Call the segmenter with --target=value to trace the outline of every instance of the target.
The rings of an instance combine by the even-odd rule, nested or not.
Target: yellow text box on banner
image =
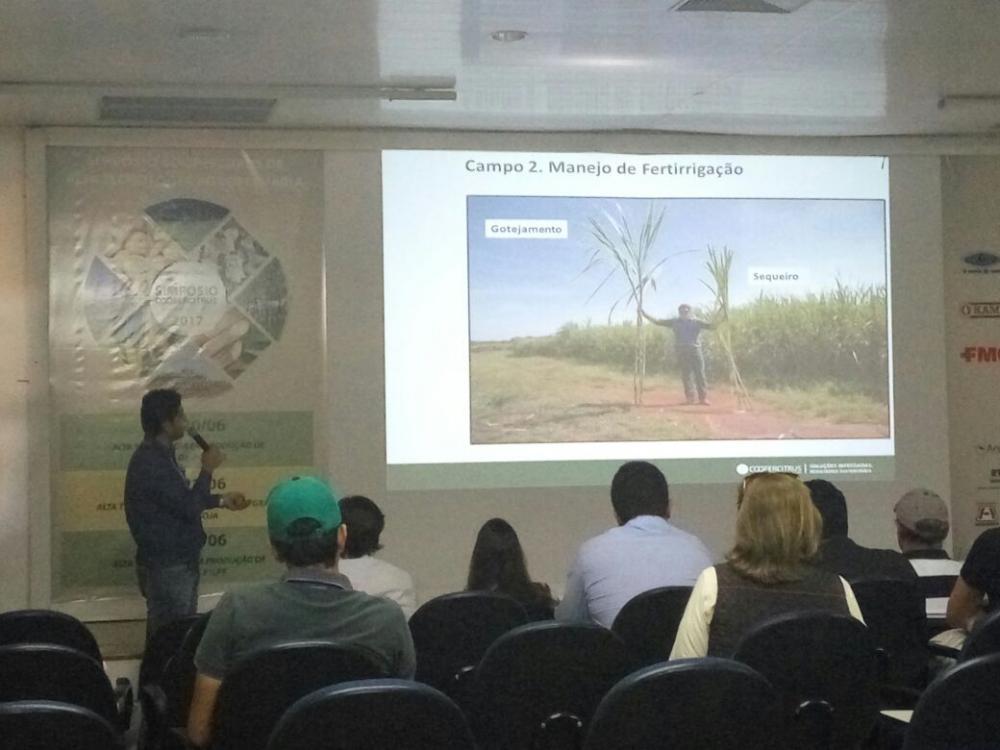
[[[58,527],[64,532],[127,530],[123,497],[125,476],[122,471],[73,471],[59,473],[57,489],[59,497],[57,520]],[[281,479],[299,474],[312,474],[315,470],[309,467],[239,467],[221,470],[213,477],[214,493],[234,491],[244,492],[251,504],[244,511],[234,512],[223,509],[206,511],[203,515],[205,528],[248,527],[262,527],[266,525],[264,505],[268,491]]]

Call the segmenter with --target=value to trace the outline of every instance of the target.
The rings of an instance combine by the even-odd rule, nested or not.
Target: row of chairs
[[[145,711],[151,719],[161,718],[161,724],[152,734],[157,735],[164,727],[182,725],[186,716],[193,676],[193,654],[206,619],[202,616],[169,626],[155,638],[144,659],[140,680],[141,685],[161,688],[163,694],[172,696],[174,700],[154,702],[156,709]],[[436,614],[438,636],[457,626],[465,629],[470,638],[484,641],[483,632],[489,632],[489,627],[479,628],[484,619],[483,612],[496,610],[516,613],[507,617],[505,626],[493,625],[497,631],[513,626],[518,619],[516,603],[494,595],[460,594],[443,597],[428,603],[423,609]],[[438,671],[447,691],[475,716],[480,715],[475,706],[482,693],[490,694],[491,690],[474,690],[471,686],[484,684],[482,677],[472,680],[481,653],[460,654],[456,661],[456,650],[442,654],[453,659],[453,664]],[[100,657],[89,631],[73,619],[62,616],[63,620],[49,629],[53,631],[52,640],[64,639]],[[0,616],[0,639],[37,638],[40,629],[36,626],[24,628],[24,613],[8,613]],[[978,653],[991,650],[989,632],[1000,632],[1000,628],[981,627],[969,640],[964,660]],[[418,644],[418,658],[426,665],[435,663],[420,646],[421,619],[415,615],[414,639]],[[640,603],[647,612],[657,610],[648,604],[658,600],[657,592],[648,592],[629,605],[623,613]],[[626,670],[644,662],[633,647]],[[527,668],[529,672],[548,672],[537,659],[533,659]],[[650,627],[645,629],[637,628],[638,636],[649,638],[649,632],[660,633],[662,628]],[[335,668],[325,674],[338,674],[337,679],[349,678],[351,674]],[[661,593],[674,594],[678,602],[687,598],[687,591]],[[666,641],[673,642],[672,634],[669,639],[657,640],[660,648],[668,648]],[[452,644],[465,644],[468,639],[451,637]],[[19,619],[21,624],[4,627],[5,622]],[[656,662],[664,657],[654,651],[651,659]],[[676,604],[670,612],[678,612],[684,608]],[[449,602],[457,604],[447,616]],[[620,616],[614,627],[621,630],[620,623],[624,618]],[[143,690],[140,695],[146,700],[150,691]],[[84,633],[72,632],[71,623]],[[58,620],[58,613],[45,613]],[[425,618],[425,623],[433,623],[435,618]],[[877,620],[866,611],[869,620]],[[356,676],[374,676],[374,674],[360,674]],[[891,613],[899,608],[888,607]]]
[[[633,750],[662,747],[678,750],[751,750],[784,747],[774,687],[756,671],[734,661],[701,658],[644,668],[616,684],[601,701],[592,719],[583,746],[584,750]],[[266,750],[314,750],[327,747],[363,750],[441,750],[473,750],[477,745],[462,713],[455,703],[431,687],[407,681],[378,679],[344,683],[316,690],[294,703],[277,724],[268,741]],[[1000,732],[995,705],[984,705],[983,697],[993,694],[1000,678],[1000,654],[965,661],[929,688],[916,708],[904,746],[904,750],[947,750],[958,747],[996,748]],[[121,736],[107,720],[85,708],[53,701],[0,702],[0,750],[116,750],[122,747]],[[519,747],[540,747],[538,743]]]

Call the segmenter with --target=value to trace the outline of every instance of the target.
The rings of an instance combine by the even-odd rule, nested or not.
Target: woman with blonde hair
[[[780,473],[761,473],[748,476],[739,487],[735,544],[723,563],[704,570],[697,579],[680,624],[670,659],[706,656],[731,657],[743,636],[761,622],[777,615],[799,611],[821,611],[849,615],[863,621],[859,607],[849,584],[837,575],[821,570],[813,565],[822,537],[822,519],[812,503],[808,489],[795,475]]]

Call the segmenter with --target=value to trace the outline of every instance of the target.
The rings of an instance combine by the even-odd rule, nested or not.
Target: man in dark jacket
[[[863,578],[896,578],[917,584],[917,576],[911,564],[902,554],[893,550],[862,547],[848,537],[848,517],[846,500],[842,492],[830,482],[822,479],[816,479],[805,482],[810,491],[812,501],[820,513],[823,523],[823,539],[817,565],[844,578],[850,583]]]
[[[247,506],[247,500],[241,492],[229,492],[219,495],[211,493],[212,472],[225,460],[220,448],[211,445],[202,453],[200,473],[192,485],[175,458],[174,443],[186,435],[187,422],[178,393],[170,388],[149,391],[142,399],[140,418],[145,437],[131,457],[126,474],[124,498],[126,518],[137,547],[136,562],[139,586],[147,605],[147,642],[157,629],[173,619],[196,612],[200,573],[199,557],[206,540],[201,517],[203,511],[218,507],[239,511]]]

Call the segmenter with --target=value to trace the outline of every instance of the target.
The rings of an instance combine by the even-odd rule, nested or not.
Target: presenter
[[[226,458],[218,447],[208,445],[200,436],[192,434],[203,449],[200,474],[191,484],[176,459],[174,444],[186,435],[188,425],[179,393],[172,389],[156,389],[144,394],[141,405],[140,418],[145,437],[133,454],[128,465],[125,482],[124,503],[127,522],[137,547],[136,565],[139,588],[146,600],[147,616],[146,641],[167,622],[196,612],[200,573],[199,558],[206,539],[201,516],[203,511],[219,507],[240,511],[248,506],[247,499],[242,492],[211,493],[212,474]]]
[[[691,315],[691,307],[687,304],[681,304],[678,308],[678,317],[667,319],[656,319],[647,314],[644,310],[640,309],[641,315],[653,324],[670,328],[674,334],[674,346],[687,403],[694,404],[696,393],[699,405],[708,405],[705,366],[700,340],[700,331],[714,329],[714,324],[695,319]]]

